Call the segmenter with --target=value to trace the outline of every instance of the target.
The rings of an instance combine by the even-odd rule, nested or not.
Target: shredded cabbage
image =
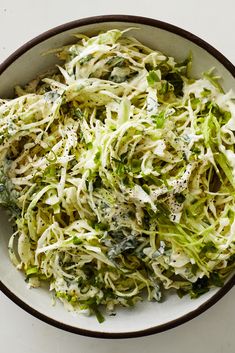
[[[161,301],[166,291],[174,287],[180,296],[188,294],[194,299],[214,286],[222,286],[224,279],[233,271],[235,256],[235,97],[232,90],[224,94],[212,70],[199,79],[189,77],[191,57],[180,63],[160,52],[149,48],[115,28],[90,39],[84,35],[77,35],[77,43],[53,51],[64,63],[53,71],[32,81],[25,87],[16,87],[17,98],[0,101],[0,203],[11,211],[15,231],[9,242],[9,253],[14,264],[25,273],[29,285],[35,287],[45,280],[50,289],[69,309],[94,312],[102,322],[99,306],[104,307],[111,313],[119,306],[133,306],[147,295],[148,300]]]

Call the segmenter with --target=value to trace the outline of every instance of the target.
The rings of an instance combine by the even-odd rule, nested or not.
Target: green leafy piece
[[[231,118],[232,116],[231,112],[227,111],[224,111],[223,114],[223,119],[222,123],[226,124]]]
[[[199,269],[197,264],[192,264],[192,272],[195,276],[197,273],[198,269]]]
[[[55,294],[57,298],[59,298],[66,299],[69,303],[71,300],[72,296],[62,291],[57,291]]]
[[[190,99],[191,106],[193,110],[197,109],[198,105],[202,104],[201,103],[201,100],[198,98],[194,98]]]
[[[161,114],[156,115],[152,115],[151,117],[155,123],[157,128],[159,129],[164,127],[165,119],[165,113],[163,112],[159,113]]]
[[[153,68],[153,64],[147,63],[145,63],[145,67],[147,71],[152,71],[154,67]]]
[[[189,77],[192,64],[192,53],[190,50],[188,57],[186,59],[179,63],[176,63],[175,67],[178,69],[180,69],[180,72],[185,74],[187,78],[188,77]]]
[[[73,244],[75,245],[79,245],[83,242],[82,241],[79,237],[75,236],[73,238]]]
[[[150,195],[150,189],[148,185],[147,184],[143,184],[142,187],[145,192],[149,195]]]
[[[105,231],[109,229],[109,228],[108,224],[102,223],[97,223],[95,226],[95,228],[97,231],[102,230],[100,231]]]
[[[137,159],[133,159],[131,162],[130,170],[134,173],[137,173],[141,171],[141,167],[142,161]]]
[[[90,54],[84,57],[79,60],[80,65],[83,65],[90,61],[93,57],[94,56]]]
[[[188,291],[184,290],[186,289],[181,288],[177,290],[177,296],[178,294],[179,298],[183,298],[184,296],[188,294]]]
[[[164,79],[161,83],[161,87],[159,91],[159,94],[163,95],[167,94],[170,89],[169,84],[169,82],[165,80]]]
[[[28,278],[33,276],[38,275],[39,271],[38,272],[38,267],[34,266],[29,268],[28,268],[25,273]]]
[[[90,142],[86,144],[87,149],[90,150],[91,150],[93,146],[92,142]]]
[[[112,67],[123,67],[125,64],[125,58],[123,57],[117,56],[113,56],[115,57],[111,57],[106,63],[108,65]]]
[[[211,94],[211,90],[210,90],[206,88],[203,88],[205,89],[201,92],[201,96],[203,97],[207,97]]]
[[[157,81],[158,83],[161,79],[160,75],[159,77],[159,72],[153,70],[149,72],[147,76],[147,81],[150,86],[154,86]]]
[[[235,181],[232,172],[231,167],[227,162],[227,161],[224,157],[224,156],[220,154],[216,154],[214,157],[216,162],[220,167],[223,171],[233,188],[235,188]]]
[[[224,93],[224,91],[222,87],[219,82],[220,77],[216,75],[213,75],[214,68],[213,68],[207,72],[206,72],[202,75],[209,81],[217,88],[219,92]]]
[[[175,196],[176,201],[181,204],[185,201],[186,198],[185,197],[182,193],[176,193]]]
[[[213,242],[209,242],[205,244],[201,250],[201,255],[208,253],[206,252],[215,253],[217,250],[214,243]]]
[[[209,291],[209,280],[208,278],[204,276],[203,278],[199,278],[196,282],[192,284],[192,289],[190,293],[191,298],[197,298],[203,294]]]
[[[194,146],[191,150],[194,154],[198,155],[202,152],[201,151],[199,148],[195,147]]]
[[[108,257],[112,259],[117,257],[121,254],[125,252],[136,248],[138,241],[135,236],[130,235],[119,242],[112,247],[110,249],[108,252]]]
[[[183,94],[183,89],[184,83],[182,78],[180,74],[176,72],[170,72],[165,76],[165,80],[167,80],[172,86],[173,84],[174,90],[174,94],[177,96],[182,96]]]
[[[223,287],[224,283],[224,282],[220,276],[219,273],[215,272],[212,272],[210,276],[210,283],[214,286],[219,287]]]
[[[95,163],[100,163],[101,153],[100,149],[95,155],[94,160]]]
[[[90,307],[92,311],[95,315],[97,319],[100,324],[104,322],[105,320],[104,316],[102,314],[98,308],[97,305],[93,304],[94,305],[90,305]]]

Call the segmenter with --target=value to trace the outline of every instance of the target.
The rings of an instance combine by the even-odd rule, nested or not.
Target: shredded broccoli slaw
[[[233,271],[235,259],[235,96],[232,91],[224,93],[212,71],[197,80],[189,77],[191,57],[180,63],[160,52],[150,49],[125,33],[115,29],[90,38],[84,35],[76,35],[77,43],[53,51],[64,63],[45,77],[37,78],[25,87],[16,87],[17,98],[9,100],[0,99],[0,203],[11,211],[14,233],[9,242],[9,254],[16,267],[24,272],[30,286],[37,287],[43,281],[48,282],[49,288],[69,309],[93,311],[101,322],[104,318],[98,309],[103,306],[111,313],[119,306],[132,306],[145,297],[149,300],[161,301],[166,291],[174,287],[180,296],[187,294],[195,298],[215,286],[222,286],[224,279]]]

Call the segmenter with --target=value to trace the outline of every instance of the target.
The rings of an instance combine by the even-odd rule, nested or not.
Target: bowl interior
[[[99,324],[94,317],[87,317],[81,314],[67,312],[59,302],[52,306],[52,296],[44,288],[34,289],[28,289],[23,276],[11,263],[8,256],[7,246],[11,229],[5,211],[0,211],[1,230],[0,235],[0,279],[5,287],[27,305],[46,317],[53,319],[72,328],[90,331],[89,335],[124,333],[135,334],[139,331],[162,327],[181,318],[190,313],[194,316],[199,307],[219,293],[219,289],[214,289],[194,301],[187,297],[180,299],[175,295],[168,295],[167,299],[162,304],[143,302],[133,309],[119,309],[116,316],[108,316],[104,323]],[[235,89],[235,80],[231,73],[210,53],[193,42],[179,35],[163,29],[144,24],[140,24],[116,21],[118,22],[106,22],[94,24],[89,24],[73,28],[52,36],[35,45],[17,58],[11,65],[4,70],[0,76],[0,97],[10,97],[13,93],[13,87],[18,84],[23,85],[53,65],[58,62],[54,55],[41,56],[50,49],[55,48],[74,42],[73,33],[85,33],[90,35],[112,28],[119,28],[138,27],[139,29],[132,30],[131,34],[147,45],[174,57],[179,61],[184,60],[191,50],[193,57],[192,76],[199,77],[205,71],[214,66],[221,77],[222,85],[226,91],[231,88]]]

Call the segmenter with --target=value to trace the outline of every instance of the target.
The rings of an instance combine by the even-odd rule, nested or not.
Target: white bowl
[[[94,337],[113,338],[135,337],[160,332],[172,328],[189,320],[203,312],[219,300],[235,283],[235,275],[229,278],[223,288],[215,288],[197,299],[192,300],[187,296],[181,299],[174,294],[170,294],[162,304],[146,302],[140,303],[133,309],[120,309],[116,316],[108,316],[103,324],[99,324],[94,317],[87,317],[67,312],[60,303],[52,306],[51,297],[47,290],[41,289],[27,289],[23,274],[12,265],[8,256],[7,245],[11,230],[5,211],[0,211],[1,230],[0,235],[0,289],[18,305],[36,317],[59,328],[76,333]],[[131,34],[150,47],[160,50],[169,55],[174,56],[178,61],[186,58],[190,50],[193,55],[192,75],[196,77],[214,66],[222,78],[221,83],[225,90],[232,88],[235,90],[235,68],[222,54],[205,42],[192,34],[169,24],[148,18],[118,15],[87,18],[69,23],[50,30],[35,38],[21,47],[0,65],[0,97],[10,97],[16,84],[25,84],[37,75],[56,63],[56,59],[53,55],[41,57],[41,54],[49,49],[59,47],[74,41],[72,34],[80,32],[91,35],[104,30],[115,28],[138,27],[142,30],[134,30]]]

